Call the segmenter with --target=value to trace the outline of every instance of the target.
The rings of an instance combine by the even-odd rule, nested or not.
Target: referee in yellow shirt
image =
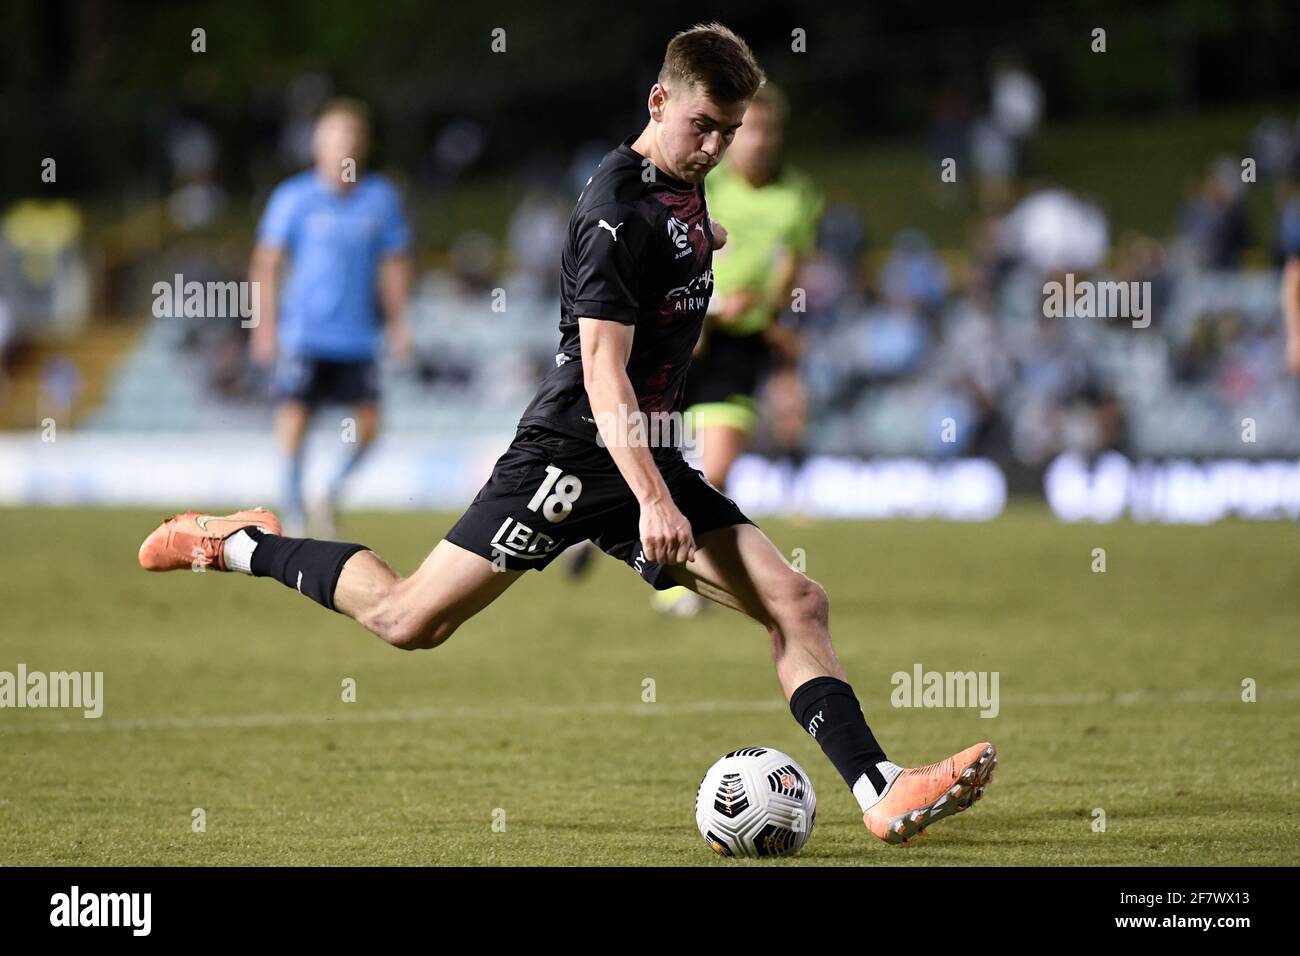
[[[727,245],[713,254],[714,296],[687,383],[686,399],[703,472],[712,484],[723,491],[732,465],[746,449],[759,423],[756,395],[769,374],[789,375],[796,386],[801,342],[799,332],[776,321],[791,302],[791,292],[803,258],[813,250],[824,201],[806,176],[782,162],[781,152],[788,107],[784,94],[770,83],[761,88],[749,107],[722,165],[711,174],[706,185],[709,213],[729,232]],[[698,596],[683,587],[654,594],[656,609],[684,615],[695,612]]]

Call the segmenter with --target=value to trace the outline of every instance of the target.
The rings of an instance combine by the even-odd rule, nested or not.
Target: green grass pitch
[[[588,581],[572,585],[558,567],[526,578],[438,650],[404,654],[273,582],[217,573],[149,575],[135,565],[135,548],[163,515],[150,511],[0,510],[0,669],[103,671],[105,714],[95,721],[68,710],[0,709],[0,864],[544,864],[709,865],[1300,864],[1300,531],[1294,524],[1230,522],[1208,527],[1060,525],[1040,506],[1016,505],[992,524],[764,522],[786,555],[798,548],[831,597],[834,642],[876,734],[898,764],[928,763],[985,738],[999,746],[1001,766],[984,800],[908,848],[887,847],[866,833],[855,802],[814,741],[793,722],[776,683],[763,630],[724,609],[687,621],[668,621],[648,611],[648,589],[624,565],[602,557]],[[706,768],[726,750],[761,744],[788,751],[810,773],[820,801],[816,824],[805,851],[793,860],[738,862],[715,857],[694,829],[693,793]],[[926,670],[999,672],[1000,713],[986,720],[974,709],[892,708],[890,676],[920,663]],[[414,568],[454,515],[353,515],[345,536],[376,548],[401,569]],[[1106,549],[1106,573],[1092,572],[1093,548]],[[356,703],[342,701],[343,679],[356,681]],[[1242,701],[1244,679],[1256,681],[1257,701]],[[193,832],[194,809],[204,810],[206,831]],[[645,679],[654,680],[655,702],[642,701]],[[1095,808],[1105,811],[1105,832],[1094,831]]]

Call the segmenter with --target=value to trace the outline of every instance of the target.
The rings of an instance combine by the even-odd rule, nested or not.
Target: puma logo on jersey
[[[621,222],[616,226],[612,226],[603,219],[598,221],[598,228],[602,228],[610,231],[614,241],[617,242],[617,230],[625,224]]]

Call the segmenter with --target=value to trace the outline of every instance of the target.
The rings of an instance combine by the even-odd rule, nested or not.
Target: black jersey
[[[691,358],[713,288],[712,237],[703,187],[672,178],[630,147],[637,137],[630,137],[605,156],[585,188],[570,219],[562,257],[560,292],[560,345],[555,361],[520,420],[520,426],[533,425],[596,444],[597,431],[583,381],[578,320],[582,316],[637,326],[627,369],[641,411],[647,414],[680,412]]]

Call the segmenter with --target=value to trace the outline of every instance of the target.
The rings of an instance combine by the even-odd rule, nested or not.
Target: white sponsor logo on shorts
[[[540,531],[535,531],[528,526],[508,516],[499,527],[491,542],[491,547],[496,550],[523,560],[539,560],[554,551],[559,545],[559,541]]]

